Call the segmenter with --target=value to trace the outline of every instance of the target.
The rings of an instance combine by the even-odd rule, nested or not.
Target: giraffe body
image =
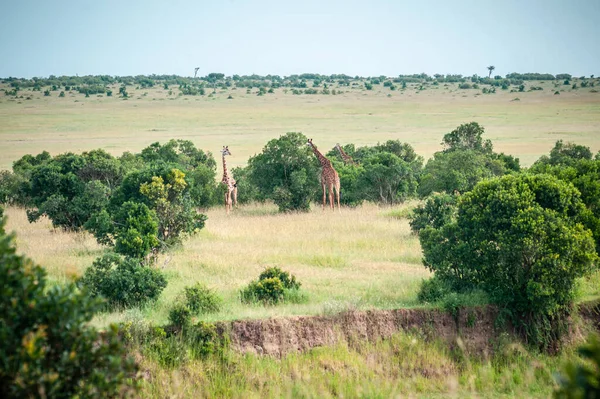
[[[228,146],[224,146],[221,152],[222,153],[223,169],[223,176],[221,182],[223,184],[226,186],[225,200],[226,212],[228,215],[233,205],[237,206],[237,184],[235,180],[229,173],[226,164],[225,155],[232,155],[229,151]]]
[[[339,197],[340,189],[340,181],[338,173],[333,167],[331,161],[321,154],[318,150],[316,146],[312,143],[312,139],[309,139],[307,143],[311,148],[317,157],[322,167],[321,178],[321,184],[323,191],[323,211],[326,205],[327,191],[329,195],[329,203],[332,210],[335,208],[334,203],[334,190],[337,201],[338,210],[340,210],[340,201]]]
[[[337,147],[336,148],[340,154],[345,164],[347,165],[349,164],[356,165],[356,163],[352,158],[352,157],[347,154],[340,145],[338,142],[335,147]]]

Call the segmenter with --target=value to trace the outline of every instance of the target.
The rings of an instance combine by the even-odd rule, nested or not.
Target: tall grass
[[[495,354],[486,358],[472,358],[463,355],[459,346],[453,350],[440,342],[425,342],[417,335],[398,333],[388,339],[374,343],[363,342],[355,345],[339,344],[333,347],[312,349],[308,352],[288,355],[280,359],[227,352],[203,360],[185,361],[173,370],[165,369],[143,356],[142,367],[147,378],[143,385],[142,397],[165,398],[209,397],[230,398],[311,397],[319,398],[348,397],[388,398],[393,397],[455,398],[474,397],[481,398],[512,397],[545,398],[550,396],[555,386],[553,374],[566,361],[574,358],[573,350],[569,348],[557,357],[530,353],[518,344],[507,342],[499,344]]]
[[[393,209],[367,205],[354,209],[344,209],[340,212],[322,211],[317,206],[312,212],[295,214],[276,214],[272,205],[251,205],[238,208],[228,217],[222,208],[209,209],[206,227],[199,234],[186,240],[182,246],[160,257],[158,263],[168,277],[168,285],[158,302],[141,310],[145,317],[157,323],[166,323],[169,308],[177,295],[186,287],[201,281],[224,298],[223,311],[206,316],[206,321],[323,313],[350,308],[396,308],[416,305],[416,292],[421,280],[429,276],[429,272],[422,266],[419,241],[411,232],[406,220],[389,216],[390,211],[399,212],[403,207]],[[8,228],[18,231],[18,249],[46,267],[53,281],[63,282],[81,274],[103,250],[88,234],[52,230],[47,219],[32,225],[28,223],[22,209],[7,208]],[[258,277],[265,267],[277,266],[296,275],[308,297],[307,303],[276,306],[248,305],[239,301],[239,290]],[[96,321],[99,325],[125,319],[132,311],[126,311],[100,315]]]

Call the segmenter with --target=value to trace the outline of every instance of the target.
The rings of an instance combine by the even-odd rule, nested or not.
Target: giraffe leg
[[[323,194],[323,203],[322,210],[324,211],[326,203],[326,188],[325,184],[322,184]]]
[[[233,204],[237,209],[237,187],[234,187],[233,192]]]
[[[229,189],[225,194],[225,202],[226,212],[227,216],[229,214],[230,202],[230,194]]]
[[[333,184],[330,184],[328,188],[329,192],[329,205],[332,211],[333,209],[334,211],[334,201]]]
[[[339,184],[336,184],[335,187],[335,192],[337,197],[337,201],[338,211],[342,212],[341,211],[340,202],[340,188]]]

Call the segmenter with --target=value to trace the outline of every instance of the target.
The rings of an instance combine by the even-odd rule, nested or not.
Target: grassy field
[[[249,156],[259,152],[267,141],[289,131],[301,131],[323,149],[331,148],[337,142],[365,145],[392,139],[408,142],[426,159],[439,149],[442,136],[462,123],[477,121],[485,127],[487,138],[493,140],[496,149],[520,157],[523,165],[529,165],[542,154],[549,152],[556,140],[562,139],[589,146],[595,151],[600,150],[600,94],[589,88],[572,89],[568,86],[554,87],[553,82],[529,82],[545,89],[540,91],[513,92],[498,90],[496,94],[481,94],[481,90],[461,90],[454,84],[431,86],[421,92],[412,84],[405,90],[392,91],[379,85],[371,91],[347,87],[338,95],[295,95],[276,88],[275,93],[257,97],[255,88],[249,95],[244,88],[219,91],[212,96],[177,96],[177,87],[171,87],[172,95],[162,88],[140,89],[128,88],[130,99],[67,93],[63,99],[54,91],[49,98],[38,92],[22,91],[23,99],[0,95],[0,168],[7,168],[22,155],[47,150],[53,154],[69,151],[81,152],[101,147],[116,155],[126,151],[138,151],[155,141],[164,142],[172,138],[192,140],[199,148],[217,153],[223,145],[229,145],[233,155],[230,159],[231,166],[245,165]],[[553,94],[555,90],[564,90],[558,95]]]
[[[0,169],[9,169],[12,163],[25,153],[80,151],[103,148],[116,155],[126,151],[137,152],[154,141],[164,142],[172,138],[192,140],[199,148],[217,153],[222,145],[229,145],[233,155],[228,161],[230,166],[243,165],[271,139],[290,131],[302,131],[324,150],[338,142],[365,145],[396,138],[409,143],[426,159],[439,149],[442,136],[462,123],[476,121],[484,126],[496,149],[519,157],[523,165],[529,165],[552,148],[556,140],[574,141],[600,151],[600,93],[535,82],[543,91],[513,93],[499,90],[496,94],[482,95],[480,90],[458,90],[456,85],[430,87],[420,92],[413,85],[404,91],[390,91],[380,86],[371,91],[348,88],[341,95],[293,95],[280,89],[261,97],[243,90],[220,91],[211,97],[182,97],[161,88],[130,90],[130,100],[67,93],[65,98],[24,91],[23,98],[10,98],[0,93]],[[348,309],[415,307],[419,283],[431,274],[422,266],[418,238],[411,234],[406,216],[414,201],[392,209],[369,205],[337,212],[322,212],[317,205],[310,213],[279,215],[273,205],[247,205],[235,210],[229,217],[221,207],[208,210],[206,228],[169,253],[160,256],[158,264],[168,277],[168,285],[157,303],[142,309],[102,314],[93,321],[99,327],[115,321],[142,320],[165,324],[170,305],[184,287],[202,281],[224,298],[223,311],[206,317],[207,321],[309,314],[332,314]],[[140,359],[149,379],[143,384],[143,397],[439,397],[548,397],[554,386],[552,373],[574,355],[570,349],[557,358],[531,354],[519,347],[510,346],[493,358],[472,362],[435,343],[426,344],[412,336],[400,334],[387,341],[352,348],[342,345],[276,359],[230,353],[227,358],[188,362],[173,370],[163,369],[146,356]],[[8,230],[16,230],[18,250],[46,268],[53,283],[62,283],[78,277],[104,251],[89,234],[53,230],[47,218],[30,225],[23,209],[8,207]],[[297,276],[307,297],[306,303],[267,307],[241,304],[237,293],[268,266],[278,266]],[[579,284],[579,300],[600,296],[600,272]]]

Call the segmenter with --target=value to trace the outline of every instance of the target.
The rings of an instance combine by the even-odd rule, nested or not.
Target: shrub
[[[412,231],[417,234],[422,230],[427,227],[439,228],[453,221],[456,215],[456,197],[453,195],[445,193],[436,193],[427,199],[424,205],[422,204],[414,209],[409,222]]]
[[[577,352],[587,362],[578,364],[573,362],[566,364],[562,374],[557,375],[558,388],[554,394],[554,398],[561,399],[596,398],[600,397],[600,338],[594,334],[589,337],[587,343],[579,347]]]
[[[191,325],[192,321],[192,312],[189,307],[185,303],[177,301],[170,309],[168,318],[171,326],[177,327],[179,329],[185,329]]]
[[[423,280],[419,289],[417,296],[418,301],[422,303],[434,303],[439,301],[446,295],[451,291],[450,287],[441,279],[435,276],[427,280]]]
[[[188,356],[187,349],[183,340],[177,335],[168,336],[163,328],[157,327],[152,327],[148,334],[149,336],[143,347],[143,351],[145,355],[155,360],[163,367],[171,369],[178,367],[188,361]]]
[[[421,231],[420,238],[426,266],[455,290],[462,291],[475,288],[482,289],[489,294],[490,300],[508,311],[514,323],[531,342],[545,348],[553,344],[563,331],[561,326],[572,304],[576,279],[594,271],[595,250],[591,232],[580,224],[585,209],[578,192],[573,186],[548,175],[516,175],[481,182],[469,193],[462,196],[458,202],[457,220],[438,228],[428,227]]]
[[[212,290],[200,283],[198,283],[191,287],[185,287],[184,292],[187,307],[195,314],[214,313],[220,311],[222,304],[222,299]]]
[[[288,272],[284,271],[277,267],[272,267],[264,270],[259,276],[259,280],[263,280],[267,279],[276,278],[280,280],[283,285],[284,289],[300,289],[301,283],[297,281],[295,276],[292,275]]]
[[[94,261],[93,265],[88,268],[80,281],[81,285],[87,288],[93,296],[101,296],[107,299],[110,308],[118,307],[123,308],[135,307],[157,299],[168,283],[160,271],[140,264],[139,260],[128,258],[124,258],[114,253],[108,253]]]
[[[224,347],[225,343],[218,334],[215,325],[201,321],[187,330],[187,341],[191,349],[192,355],[195,358],[203,358],[216,352],[220,349]]]
[[[253,281],[245,288],[241,290],[240,295],[242,303],[249,303],[260,302],[273,305],[282,302],[287,302],[300,303],[305,301],[306,297],[299,292],[300,284],[294,276],[275,267],[267,269],[261,273],[258,280]]]
[[[4,234],[3,223],[0,221],[0,309],[0,396],[4,398],[44,397],[112,397],[124,395],[126,389],[125,384],[135,375],[136,367],[132,359],[126,355],[126,351],[119,339],[117,327],[113,325],[104,333],[100,333],[89,324],[101,306],[98,301],[77,290],[74,285],[48,287],[45,269],[16,254],[13,236]]]
[[[279,138],[269,141],[261,153],[250,158],[248,162],[248,178],[257,188],[261,198],[274,200],[281,212],[292,211],[308,211],[310,207],[310,201],[317,190],[318,184],[318,174],[316,160],[306,145],[307,139],[302,133],[287,133]]]

